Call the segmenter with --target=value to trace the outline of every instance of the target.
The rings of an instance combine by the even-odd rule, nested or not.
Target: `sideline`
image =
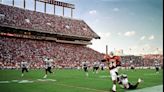
[[[126,91],[129,92],[163,92],[163,85],[157,85],[159,86],[150,87],[136,90],[130,91]]]

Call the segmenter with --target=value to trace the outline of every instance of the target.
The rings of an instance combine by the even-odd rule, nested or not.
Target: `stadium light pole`
[[[14,0],[12,0],[12,4],[14,7]]]
[[[106,55],[108,55],[108,45],[106,45]]]
[[[44,11],[46,14],[46,2],[44,2]]]
[[[63,7],[63,17],[64,15],[64,5]]]
[[[54,16],[55,14],[55,3],[54,5]]]
[[[36,11],[36,0],[34,0],[34,11]]]
[[[71,7],[71,19],[73,16],[73,9]]]
[[[25,10],[26,7],[26,1],[24,0],[23,6]]]

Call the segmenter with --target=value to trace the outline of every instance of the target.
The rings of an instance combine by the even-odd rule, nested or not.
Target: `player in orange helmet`
[[[121,66],[121,57],[117,56],[114,55],[113,52],[110,52],[110,55],[106,55],[104,56],[104,60],[102,60],[102,62],[106,62],[108,66],[110,73],[113,83],[112,92],[116,92],[116,85],[118,73],[119,66]]]

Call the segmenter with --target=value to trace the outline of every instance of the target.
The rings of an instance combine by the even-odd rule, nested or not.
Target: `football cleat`
[[[139,83],[144,81],[139,78],[138,81]]]

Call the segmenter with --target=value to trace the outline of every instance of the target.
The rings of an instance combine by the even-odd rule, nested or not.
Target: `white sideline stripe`
[[[64,84],[58,84],[60,83],[54,85],[57,85],[69,87],[77,88],[81,89],[90,90],[98,92],[110,92],[105,90],[100,90],[92,88],[89,88],[77,86],[73,86]]]
[[[18,82],[20,80],[11,80],[11,82]]]
[[[17,83],[33,83],[35,81],[24,80],[22,80]]]
[[[0,83],[9,83],[13,82],[18,83],[31,83],[35,82],[35,79],[34,81],[26,80],[12,80],[10,81],[0,81]],[[53,81],[53,82],[57,80],[51,79],[37,79],[36,81]]]
[[[163,92],[163,85],[157,85],[159,86],[150,87],[136,90],[130,91],[127,92]]]
[[[39,81],[45,81],[47,80],[40,79],[36,79]]]
[[[36,79],[39,81],[55,81],[57,80],[51,79]]]
[[[8,81],[0,81],[0,83],[11,83]]]

